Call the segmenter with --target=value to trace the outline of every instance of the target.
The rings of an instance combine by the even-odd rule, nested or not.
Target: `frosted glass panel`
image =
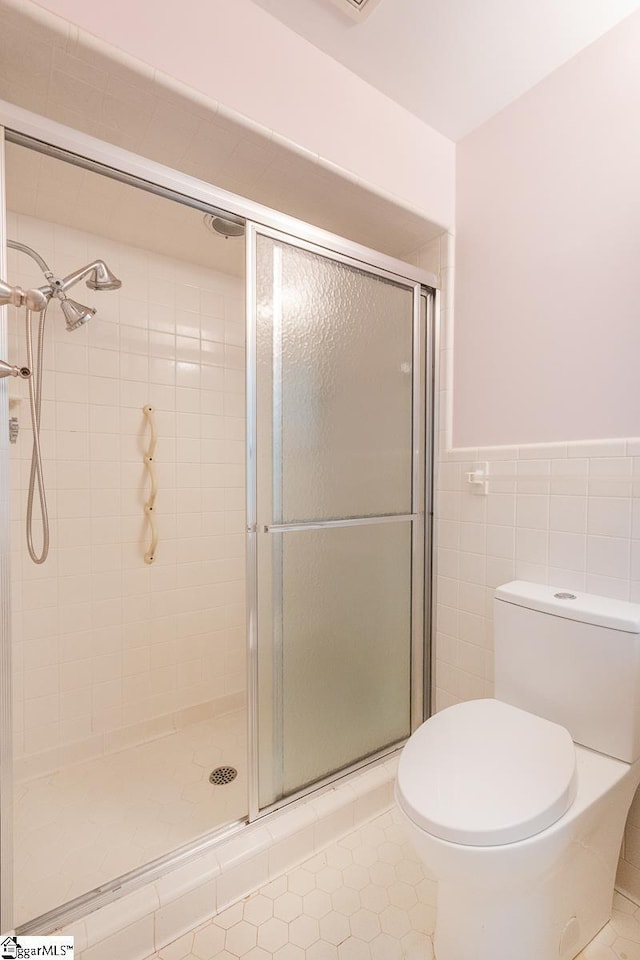
[[[273,389],[272,449],[258,447],[261,460],[274,456],[272,521],[282,523],[345,517],[411,513],[412,461],[412,361],[413,289],[361,270],[260,235],[257,240],[258,340],[258,367],[264,373],[263,382]]]
[[[423,348],[424,313],[414,333],[414,287],[350,263],[257,233],[256,410],[258,617],[259,806],[266,806],[405,739],[411,731],[412,644],[419,644],[422,624],[423,478],[413,491],[412,480],[424,466],[424,450],[414,450],[414,435],[421,437],[424,360],[413,370],[414,350]]]
[[[272,645],[263,643],[260,660],[262,690],[260,752],[263,763],[261,782],[262,806],[410,735],[411,568],[411,522],[401,522],[266,535],[261,540],[261,562],[281,584],[281,607],[274,611],[267,576],[260,597],[260,617],[263,624],[272,616],[274,647],[281,655],[271,656]],[[268,690],[275,690],[277,723],[272,725]]]

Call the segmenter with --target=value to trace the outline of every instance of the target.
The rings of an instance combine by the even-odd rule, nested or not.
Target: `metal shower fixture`
[[[91,289],[101,291],[109,291],[121,288],[121,281],[117,279],[102,260],[96,260],[92,266],[93,267],[86,281],[86,285]]]
[[[65,318],[67,332],[72,332],[92,318],[96,312],[95,308],[90,308],[86,307],[74,300],[64,297],[60,302],[62,312]]]
[[[24,379],[29,379],[31,375],[31,370],[25,366],[20,367],[15,365],[10,364],[6,361],[0,360],[0,379],[10,377],[14,377]]]
[[[28,309],[38,312],[46,308],[48,301],[44,294],[39,290],[30,289],[25,292],[20,286],[12,286],[4,281],[0,280],[0,306],[7,305],[11,305],[15,307],[20,307],[24,306]]]
[[[48,282],[37,289],[44,299],[44,305],[38,308],[24,304],[30,309],[43,309],[52,298],[59,299],[65,320],[67,331],[72,332],[92,318],[96,312],[96,308],[88,307],[66,297],[66,291],[84,279],[90,289],[98,291],[115,290],[121,288],[121,282],[109,269],[103,260],[97,259],[63,278],[57,278],[42,257],[35,251],[26,245],[9,239],[6,246],[29,255],[39,266]]]
[[[70,274],[61,281],[54,281],[53,285],[63,293],[72,286],[84,279],[90,289],[98,291],[120,289],[121,281],[117,279],[102,260],[96,260],[91,263]]]
[[[238,772],[236,768],[231,766],[226,765],[215,768],[209,775],[209,781],[211,784],[221,786],[226,785],[232,782],[236,779]]]
[[[20,286],[13,286],[0,279],[0,306],[9,305],[16,307],[26,307],[27,311],[44,312],[48,304],[48,300],[40,290],[29,289],[25,292]],[[31,376],[31,371],[29,367],[10,364],[4,360],[0,360],[0,380],[11,376],[28,380]]]
[[[53,298],[59,300],[67,331],[72,332],[90,320],[97,313],[95,308],[86,306],[68,297],[66,291],[84,279],[90,289],[97,291],[115,290],[121,287],[121,282],[109,269],[103,260],[98,259],[62,278],[56,277],[42,257],[28,245],[7,239],[7,247],[26,254],[35,261],[45,276],[47,283],[35,290],[23,290],[0,281],[0,303],[26,308],[26,325],[27,367],[18,367],[0,361],[0,378],[11,376],[28,379],[30,410],[33,432],[33,440],[26,517],[26,535],[28,552],[34,563],[41,564],[46,560],[49,550],[49,523],[40,442],[45,321],[49,304]],[[33,532],[33,510],[36,487],[38,493],[42,531],[42,540],[39,552],[35,547]],[[32,318],[33,313],[39,313],[37,348],[34,361]],[[17,424],[13,424],[14,437],[16,433]]]
[[[333,4],[339,8],[344,13],[356,21],[362,22],[382,0],[332,0]]]
[[[208,213],[203,216],[203,221],[208,229],[222,236],[226,239],[233,238],[238,238],[244,236],[245,230],[244,222],[240,220],[221,217]]]

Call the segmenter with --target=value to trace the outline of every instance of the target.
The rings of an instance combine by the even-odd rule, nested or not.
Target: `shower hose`
[[[34,365],[33,351],[32,311],[26,309],[26,331],[27,365],[33,371],[29,381],[29,398],[33,436],[26,518],[26,536],[29,555],[34,563],[41,564],[47,559],[49,548],[49,522],[43,473],[40,440],[43,366],[44,336],[47,306],[39,315],[37,342],[37,357]],[[42,526],[42,546],[39,555],[34,546],[33,535],[33,512],[35,489],[37,484]]]

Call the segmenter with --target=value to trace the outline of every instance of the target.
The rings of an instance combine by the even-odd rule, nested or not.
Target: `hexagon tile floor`
[[[309,860],[156,953],[147,960],[433,960],[432,934],[435,915],[436,883],[428,877],[407,841],[398,815],[394,809],[352,833]],[[640,907],[616,893],[612,920],[579,956],[585,960],[640,960]],[[495,960],[513,960],[518,951],[509,949],[508,954]]]

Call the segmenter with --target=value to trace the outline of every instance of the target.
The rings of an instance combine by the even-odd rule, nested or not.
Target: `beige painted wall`
[[[108,6],[76,0],[42,0],[41,5],[94,35],[194,89],[289,139],[293,144],[354,174],[368,185],[398,197],[436,223],[450,228],[453,221],[455,144],[247,0],[210,0],[206,4],[193,0],[164,5],[161,16],[154,0],[114,0]]]
[[[637,118],[640,105],[640,13],[622,23],[457,145],[456,287],[456,327],[454,441],[456,447],[626,437],[640,435],[639,319],[640,289],[640,129]]]

